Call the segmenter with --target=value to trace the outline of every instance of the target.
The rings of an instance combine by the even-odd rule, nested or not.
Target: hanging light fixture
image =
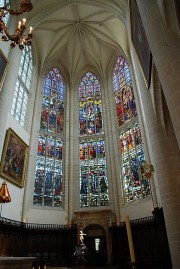
[[[21,50],[23,49],[25,45],[31,45],[32,33],[32,27],[29,28],[29,32],[26,37],[24,31],[25,33],[26,28],[25,23],[26,25],[26,19],[24,18],[21,20],[23,21],[19,21],[18,26],[16,30],[16,34],[11,35],[8,30],[5,24],[3,19],[5,18],[7,14],[13,15],[17,15],[15,16],[22,14],[22,13],[31,11],[33,8],[33,6],[30,0],[21,0],[20,7],[18,10],[14,11],[10,9],[5,5],[4,7],[0,7],[0,33],[2,33],[2,41],[11,41],[10,47],[12,48],[18,45]]]
[[[2,209],[2,205],[3,203],[7,203],[11,202],[11,198],[7,185],[6,180],[4,180],[0,189],[0,201],[1,205],[0,216],[1,218]]]
[[[5,182],[3,182],[1,187],[0,190],[0,203],[6,203],[11,202],[11,199],[9,191],[7,185],[6,180],[3,181]]]

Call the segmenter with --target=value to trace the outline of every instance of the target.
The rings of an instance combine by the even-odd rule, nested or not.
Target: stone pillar
[[[75,115],[74,106],[74,98],[75,90],[74,92],[75,86],[73,82],[70,84],[69,95],[69,106],[67,115],[68,119],[67,118],[66,123],[68,126],[67,121],[68,120],[69,124],[68,131],[66,130],[68,136],[67,140],[68,144],[68,151],[66,152],[68,156],[68,159],[66,163],[68,164],[67,171],[68,169],[68,180],[64,180],[66,181],[65,186],[65,192],[67,196],[66,201],[68,208],[68,224],[71,224],[73,220],[74,216],[74,210],[75,206],[74,204],[76,199],[79,199],[79,193],[74,192],[74,182],[76,177],[76,173],[74,163],[75,158],[74,157],[74,150],[75,146],[74,141],[74,113]],[[78,152],[77,150],[76,153]],[[77,161],[77,156],[76,159]]]
[[[180,108],[179,104],[180,96],[180,92],[179,88],[180,82],[180,44],[180,37],[175,32],[170,29],[166,27],[165,22],[160,12],[159,7],[156,0],[137,0],[137,2],[143,23],[146,34],[152,54],[157,70],[158,74],[164,93],[168,106],[169,111],[172,119],[173,119],[173,125],[178,143],[180,148]]]
[[[179,73],[180,69],[180,38],[172,30],[167,28],[161,14],[156,0],[137,0],[137,2],[152,54],[154,63],[155,63],[169,111],[173,127],[172,125],[165,129],[161,120],[158,123],[157,118],[154,118],[153,113],[149,111],[150,114],[147,114],[148,110],[147,103],[144,109],[146,116],[149,137],[149,141],[151,145],[152,155],[154,162],[156,175],[159,187],[162,204],[164,212],[166,226],[170,249],[173,266],[174,269],[180,269],[180,263],[180,193],[179,172],[180,156],[178,146],[180,146],[180,108],[179,104],[180,96],[180,92],[179,88],[180,82],[180,77]],[[146,102],[144,98],[142,104]]]
[[[111,203],[110,202],[110,207],[113,212],[114,213],[116,218],[115,222],[120,222],[121,218],[120,213],[120,205],[122,208],[123,204],[123,201],[122,196],[120,190],[120,183],[119,154],[118,139],[117,134],[115,130],[115,119],[117,119],[112,116],[111,110],[114,104],[114,96],[112,96],[113,91],[112,88],[111,79],[109,79],[109,84],[105,79],[104,82],[104,89],[101,91],[104,92],[104,100],[102,100],[102,103],[105,104],[105,109],[103,110],[104,124],[105,133],[108,139],[106,139],[106,152],[107,166],[112,168],[108,171],[109,196]]]
[[[8,59],[9,63],[9,65],[5,79],[2,89],[0,93],[0,116],[1,114],[0,121],[0,127],[1,125],[0,132],[0,154],[2,149],[3,145],[4,138],[6,130],[9,126],[7,126],[7,122],[9,113],[11,112],[12,102],[13,99],[16,82],[17,77],[18,73],[20,57],[21,53],[18,47],[11,50],[10,50]]]

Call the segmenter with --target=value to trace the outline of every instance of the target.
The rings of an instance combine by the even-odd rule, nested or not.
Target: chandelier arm
[[[18,16],[19,15],[25,12],[26,11],[21,10],[21,9],[14,11],[11,9],[6,8],[5,10],[9,13],[9,14]]]
[[[6,11],[6,12],[3,16],[3,17],[8,13],[12,15],[19,15],[23,13],[24,11],[20,9],[15,11],[12,11],[14,10],[7,8],[9,7],[3,6],[5,7],[0,7],[0,10]]]
[[[5,26],[4,24],[4,29],[3,29],[5,33],[8,38],[7,42],[9,40],[14,41],[17,45],[18,43],[18,35],[10,35],[6,27]]]

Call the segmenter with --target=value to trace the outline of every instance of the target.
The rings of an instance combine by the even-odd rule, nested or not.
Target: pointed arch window
[[[63,169],[63,140],[64,118],[64,106],[65,86],[64,81],[58,69],[56,68],[51,68],[45,77],[44,84],[44,93],[42,102],[42,106],[40,128],[36,166],[36,172],[34,190],[34,195],[33,204],[39,206],[62,207],[63,199],[62,185]]]
[[[119,128],[120,154],[121,152],[121,166],[122,186],[124,199],[125,203],[126,203],[138,200],[142,198],[145,198],[151,195],[149,180],[141,173],[142,169],[142,165],[145,160],[145,156],[144,149],[142,141],[140,128],[137,117],[136,105],[133,90],[131,76],[129,66],[127,62],[123,57],[119,56],[116,60],[113,72],[113,83],[116,106],[117,117]]]
[[[22,126],[24,126],[25,122],[27,109],[31,83],[32,79],[33,71],[32,51],[30,46],[26,46],[22,52],[22,54],[19,68],[18,75],[16,82],[13,100],[11,111],[11,113],[14,117],[20,124]]]
[[[109,205],[108,184],[106,165],[105,143],[105,139],[103,127],[102,104],[101,100],[101,96],[100,83],[96,75],[88,71],[82,78],[79,84],[79,135],[80,169],[80,207],[90,207],[107,206]]]

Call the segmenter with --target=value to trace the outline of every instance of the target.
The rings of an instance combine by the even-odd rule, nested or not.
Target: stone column
[[[76,159],[77,162],[78,151],[76,151],[76,157],[75,157],[74,152],[75,148],[74,139],[74,113],[75,115],[74,102],[75,86],[73,82],[70,84],[69,95],[69,102],[68,113],[67,113],[69,125],[67,135],[68,151],[66,152],[68,156],[67,165],[68,165],[67,170],[68,168],[68,177],[65,188],[65,192],[67,196],[66,200],[68,211],[68,224],[72,224],[74,216],[75,205],[74,204],[76,200],[76,203],[78,198],[79,200],[79,193],[75,192],[74,189],[74,181],[75,183],[77,176],[76,178],[75,159]],[[66,123],[67,125],[67,120]]]
[[[144,112],[146,116],[148,130],[149,140],[151,147],[151,151],[155,166],[155,171],[158,183],[163,208],[172,261],[174,269],[180,269],[180,210],[180,193],[179,172],[180,156],[178,148],[178,144],[180,147],[180,108],[179,104],[180,96],[180,92],[179,88],[180,82],[180,38],[172,30],[167,28],[161,14],[156,0],[137,0],[138,5],[152,54],[154,63],[155,63],[164,94],[170,114],[173,127],[169,125],[165,130],[162,122],[153,116],[152,109],[152,105],[148,102],[145,108],[145,102],[149,101],[150,99],[143,99],[142,106],[144,106]],[[151,108],[148,113],[148,103]],[[141,94],[145,94],[144,90]]]
[[[1,114],[0,121],[0,152],[1,152],[3,145],[4,138],[6,130],[9,126],[7,126],[7,122],[9,113],[11,112],[12,102],[13,99],[16,82],[19,66],[20,57],[21,53],[18,47],[11,50],[10,50],[8,59],[9,63],[9,65],[5,79],[2,89],[0,93],[0,116]]]
[[[120,206],[123,206],[123,201],[122,196],[120,190],[120,179],[119,156],[118,137],[115,128],[115,119],[113,116],[112,111],[111,111],[114,104],[114,96],[112,96],[113,91],[112,89],[111,78],[110,78],[108,83],[105,79],[104,82],[104,88],[102,91],[104,98],[102,101],[103,104],[105,104],[103,112],[104,122],[104,127],[106,138],[107,136],[106,143],[106,152],[107,166],[112,168],[108,170],[109,189],[110,207],[113,212],[114,213],[116,218],[116,222],[120,222],[121,217],[120,214]]]
[[[173,125],[178,143],[180,148],[180,108],[179,104],[180,96],[180,92],[179,88],[180,82],[180,38],[176,32],[166,26],[161,14],[156,0],[137,0],[137,2],[143,23],[146,34],[152,54],[157,70],[158,74],[164,93],[168,106],[169,111],[172,119],[173,119]]]

